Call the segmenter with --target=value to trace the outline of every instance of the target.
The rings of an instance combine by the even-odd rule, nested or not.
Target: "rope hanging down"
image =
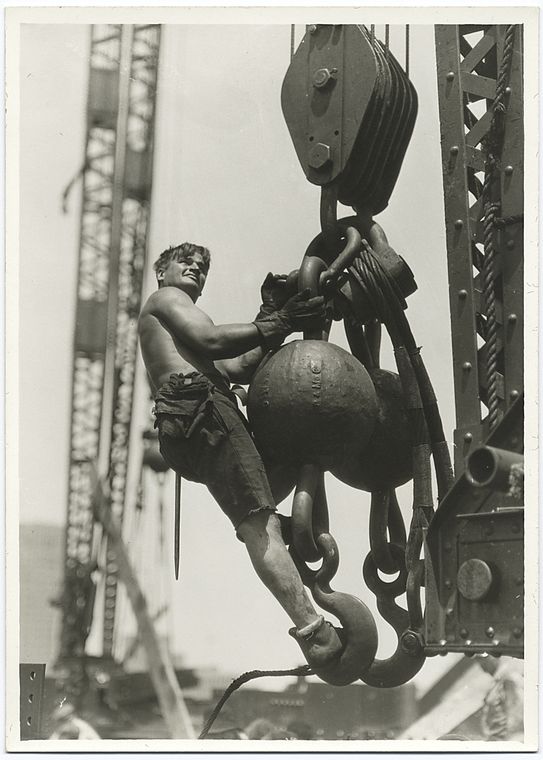
[[[503,145],[505,104],[507,84],[514,46],[515,25],[509,25],[504,36],[503,57],[497,81],[495,97],[492,106],[492,119],[485,146],[487,151],[483,192],[484,219],[483,223],[484,237],[484,260],[482,274],[484,300],[486,316],[486,366],[488,386],[488,419],[490,432],[494,429],[500,418],[498,387],[499,387],[498,368],[498,324],[496,316],[496,296],[495,283],[497,272],[494,242],[495,229],[508,222],[499,218],[500,203],[492,197],[497,181],[496,172]],[[511,218],[513,224],[521,219]]]
[[[230,696],[240,687],[251,680],[262,677],[275,676],[307,676],[313,673],[308,665],[304,665],[290,670],[270,670],[266,671],[258,670],[249,671],[243,674],[233,681],[225,691],[219,700],[203,727],[198,739],[205,739],[224,705]]]

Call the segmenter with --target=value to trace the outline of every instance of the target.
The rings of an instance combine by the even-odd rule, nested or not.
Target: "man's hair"
[[[156,274],[161,271],[167,268],[171,261],[181,262],[186,260],[195,254],[199,254],[203,259],[207,273],[210,263],[210,251],[206,248],[189,242],[185,242],[177,246],[171,246],[162,252],[154,264],[154,270]]]

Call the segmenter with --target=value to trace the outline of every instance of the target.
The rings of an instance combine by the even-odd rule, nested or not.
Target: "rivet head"
[[[473,437],[473,435],[469,432],[468,432],[464,434],[464,441],[468,443],[472,441]]]
[[[509,165],[505,167],[504,171],[507,176],[511,176],[513,172],[513,167],[510,165]]]
[[[511,313],[508,317],[508,321],[511,325],[512,324],[516,323],[518,318],[516,314],[515,313]]]
[[[315,24],[311,24],[308,28],[309,33],[313,35],[314,34],[316,33],[317,29],[317,25]]]
[[[462,219],[458,219],[454,222],[454,226],[456,230],[462,229],[463,225],[463,221]]]
[[[472,368],[472,364],[471,363],[466,361],[462,364],[462,368],[465,372],[469,372]]]
[[[506,244],[507,248],[510,250],[514,249],[515,247],[515,243],[514,239],[509,239]]]
[[[511,391],[509,395],[512,400],[518,398],[519,396],[519,391],[515,389]]]
[[[466,289],[462,289],[458,291],[458,297],[463,300],[466,298],[467,298],[468,293]]]
[[[451,72],[448,72],[446,76],[446,80],[449,82],[451,82],[454,80],[455,76],[454,72],[450,71]]]
[[[455,145],[450,148],[450,154],[454,156],[458,155],[459,151],[459,147]]]
[[[517,627],[513,629],[513,636],[516,638],[521,638],[523,633],[522,629],[518,627]]]
[[[512,90],[511,86],[507,86],[505,89],[505,94],[509,96],[512,92]]]
[[[491,569],[486,562],[477,558],[471,558],[462,563],[458,571],[457,578],[457,586],[459,591],[464,598],[470,601],[479,601],[487,596],[493,583],[493,577]]]
[[[489,638],[493,638],[495,634],[495,631],[493,627],[491,626],[489,626],[486,630],[485,632],[486,634]]]
[[[447,579],[447,580],[444,581],[444,584],[445,588],[449,589],[453,586],[452,585],[451,581]]]
[[[463,628],[459,631],[459,634],[461,638],[465,639],[468,637],[469,633],[467,629]]]

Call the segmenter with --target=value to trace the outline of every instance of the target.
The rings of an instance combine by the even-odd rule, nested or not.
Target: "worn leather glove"
[[[326,315],[323,296],[310,297],[310,293],[308,289],[287,300],[283,307],[269,314],[257,317],[253,322],[261,334],[261,345],[268,350],[278,347],[287,335],[293,332],[312,329],[322,323]]]
[[[286,291],[286,283],[287,275],[280,275],[269,272],[262,284],[261,289],[261,294],[262,302],[257,317],[268,315],[284,306],[288,298]]]

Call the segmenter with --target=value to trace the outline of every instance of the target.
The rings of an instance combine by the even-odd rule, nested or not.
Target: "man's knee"
[[[266,535],[273,537],[281,536],[281,527],[279,518],[276,512],[271,509],[258,509],[248,514],[240,524],[237,529],[237,534],[245,543],[249,540]]]

